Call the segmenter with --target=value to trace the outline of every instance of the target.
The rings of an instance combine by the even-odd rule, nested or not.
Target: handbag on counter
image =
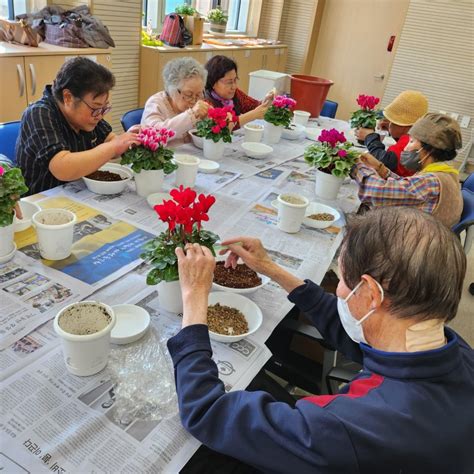
[[[191,34],[189,32],[185,27],[183,18],[179,15],[175,13],[169,13],[165,18],[162,31],[160,35],[160,40],[164,43],[168,45],[182,48],[189,44],[191,44],[192,40]]]
[[[0,19],[0,39],[12,43],[20,44],[33,47],[38,47],[38,45],[42,40],[41,36],[32,29],[25,19],[21,19],[17,21],[12,21]]]

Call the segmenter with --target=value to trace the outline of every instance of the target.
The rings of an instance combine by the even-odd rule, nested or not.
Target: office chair
[[[474,173],[471,173],[466,179],[463,184],[462,187],[462,189],[466,189],[472,192],[474,192]]]
[[[464,250],[467,255],[471,248],[474,237],[474,192],[469,189],[470,184],[474,187],[474,174],[471,174],[464,184],[461,191],[463,196],[463,209],[460,221],[452,227],[454,233],[459,236],[464,231],[466,231],[466,235],[464,243]],[[470,183],[465,187],[466,183],[470,178]]]
[[[140,124],[144,109],[145,108],[136,108],[138,109],[134,109],[127,112],[122,116],[120,120],[123,128],[125,132],[131,127],[134,125]]]
[[[0,154],[4,155],[12,161],[14,165],[16,164],[15,149],[16,142],[19,134],[21,121],[11,121],[13,122],[0,123]]]

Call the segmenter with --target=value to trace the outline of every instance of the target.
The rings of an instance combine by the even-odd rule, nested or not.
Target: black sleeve
[[[97,140],[96,145],[98,145],[104,143],[108,135],[112,132],[112,128],[110,124],[106,121],[102,119],[99,122],[94,130],[95,135],[96,133]]]
[[[370,153],[374,156],[390,170],[395,171],[396,170],[398,161],[397,156],[394,152],[386,150],[384,145],[380,139],[380,135],[376,133],[372,133],[367,135],[365,139],[365,145]]]

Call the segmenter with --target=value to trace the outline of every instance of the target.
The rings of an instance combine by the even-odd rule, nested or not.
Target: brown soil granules
[[[310,219],[324,221],[330,221],[334,220],[334,216],[332,214],[326,213],[320,213],[316,214],[313,214],[308,216]]]
[[[248,324],[243,314],[237,309],[217,303],[208,307],[208,324],[209,330],[215,333],[226,335],[239,335],[247,333],[249,331]]]
[[[222,286],[230,288],[241,288],[239,289],[252,288],[261,285],[262,281],[256,272],[252,270],[245,264],[238,264],[234,270],[233,267],[225,268],[225,262],[217,262],[214,274],[214,282]]]
[[[119,174],[107,171],[99,170],[96,171],[86,176],[88,178],[93,180],[109,182],[118,181],[125,180],[123,179],[128,179],[127,177],[123,177]]]

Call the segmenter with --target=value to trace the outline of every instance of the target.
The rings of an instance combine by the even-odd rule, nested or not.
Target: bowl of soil
[[[198,148],[203,149],[203,138],[198,135],[197,129],[191,129],[193,130],[189,130],[188,133],[190,136],[195,147],[196,146]]]
[[[82,178],[90,191],[97,194],[109,195],[122,193],[126,187],[128,182],[132,179],[133,175],[129,168],[113,163],[107,163],[94,172]]]
[[[306,226],[318,229],[324,229],[334,224],[338,220],[340,219],[340,213],[335,209],[329,206],[325,205],[315,202],[311,202],[307,208],[305,212],[305,216],[303,222]]]
[[[213,287],[215,290],[233,293],[246,294],[250,294],[265,286],[270,280],[270,278],[258,274],[243,263],[238,263],[236,268],[225,268],[225,259],[217,260],[214,274]]]
[[[211,339],[220,342],[229,343],[238,341],[249,336],[258,330],[262,324],[263,318],[261,310],[253,301],[242,295],[224,292],[209,293],[208,302],[208,319],[209,335]]]

